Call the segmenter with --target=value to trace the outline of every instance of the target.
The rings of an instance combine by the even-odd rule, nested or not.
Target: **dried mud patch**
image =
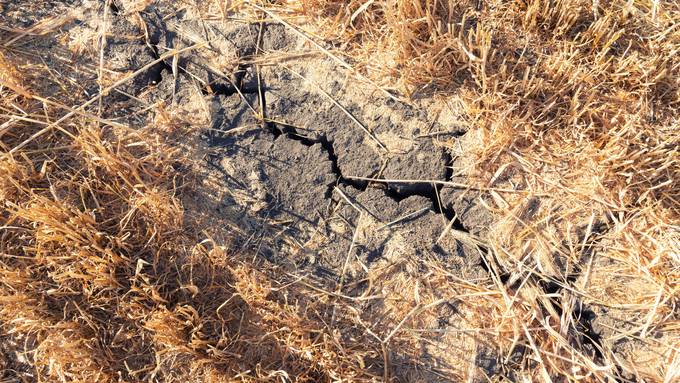
[[[474,269],[480,262],[474,251],[465,252],[462,242],[456,246],[439,244],[450,240],[446,233],[453,215],[438,195],[442,188],[432,182],[447,181],[451,164],[446,143],[422,134],[434,129],[445,129],[428,121],[435,120],[423,108],[395,103],[372,92],[362,92],[346,82],[341,69],[328,59],[316,57],[294,60],[299,53],[308,51],[305,42],[281,25],[266,24],[261,35],[262,55],[267,64],[248,69],[261,75],[257,90],[241,88],[239,92],[212,96],[210,115],[213,131],[211,166],[225,177],[225,188],[231,195],[231,202],[241,206],[244,215],[252,217],[274,232],[275,243],[267,247],[276,257],[293,259],[298,267],[318,267],[336,280],[342,279],[345,271],[362,269],[354,260],[368,264],[386,258],[386,254],[403,253],[404,257],[425,257],[439,253],[442,259],[453,259],[458,268]],[[284,57],[290,55],[284,63],[266,62],[266,57]],[[371,178],[392,180],[388,182],[371,182]],[[399,244],[391,242],[391,236],[400,237]],[[365,255],[347,254],[350,248]],[[252,43],[250,38],[233,45]]]

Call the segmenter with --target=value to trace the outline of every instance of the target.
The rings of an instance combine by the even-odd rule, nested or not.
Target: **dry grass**
[[[470,182],[483,187],[508,181],[529,194],[489,193],[487,202],[500,219],[487,239],[501,270],[510,274],[513,282],[528,281],[514,293],[530,310],[524,316],[513,303],[497,320],[500,327],[513,315],[520,315],[521,321],[514,323],[514,341],[534,347],[537,365],[524,367],[537,379],[548,380],[549,375],[598,377],[621,374],[647,381],[673,381],[679,378],[678,290],[679,218],[680,134],[678,112],[680,105],[680,5],[669,1],[353,1],[345,3],[305,0],[282,4],[279,13],[285,16],[290,8],[308,17],[316,33],[343,44],[355,64],[372,78],[397,85],[396,89],[409,96],[450,95],[460,101],[471,129],[464,141],[471,157]],[[589,354],[571,337],[580,332],[576,311],[583,304],[622,309],[635,325],[610,329],[611,339],[602,339],[601,358]],[[625,361],[613,355],[614,338],[642,338],[647,343],[650,329],[665,330],[660,346],[640,346],[641,357]],[[542,284],[549,282],[568,287],[554,296],[547,295],[531,282]],[[521,331],[529,323],[536,323],[535,331]]]
[[[489,205],[500,217],[488,239],[490,278],[482,281],[461,281],[433,261],[406,260],[371,270],[362,295],[346,296],[321,290],[306,280],[231,250],[228,236],[184,202],[187,195],[202,192],[184,143],[200,134],[200,126],[182,120],[160,105],[154,107],[155,120],[138,130],[62,108],[54,104],[81,105],[89,100],[74,98],[76,83],[56,73],[26,48],[59,32],[59,24],[41,23],[40,38],[14,28],[0,38],[0,300],[1,379],[35,381],[363,381],[436,379],[421,370],[433,370],[456,382],[476,376],[471,358],[481,343],[500,356],[507,376],[523,381],[611,381],[627,376],[647,381],[674,382],[680,376],[678,211],[680,72],[680,6],[671,1],[500,1],[482,2],[377,1],[340,3],[308,0],[268,7],[283,17],[302,14],[318,26],[318,33],[341,42],[357,58],[356,67],[412,95],[435,93],[460,97],[472,130],[467,134],[473,159],[471,181],[485,187],[509,178],[530,192],[527,196],[490,194]],[[612,337],[637,338],[641,344],[623,359],[606,339],[594,347],[582,321],[583,307],[606,307],[634,320],[633,327],[611,329]],[[431,324],[455,302],[460,332],[436,333]],[[436,368],[420,358],[424,349],[441,361]],[[437,350],[437,342],[460,345],[459,352]],[[31,140],[32,135],[68,115],[64,121]],[[231,8],[219,5],[211,17],[223,17]],[[96,57],[88,66],[95,82],[98,64]],[[549,281],[568,288],[545,292]],[[514,283],[502,284],[500,274],[507,274]],[[527,208],[539,194],[539,208]],[[82,68],[68,67],[74,77]],[[55,41],[72,41],[57,35]]]

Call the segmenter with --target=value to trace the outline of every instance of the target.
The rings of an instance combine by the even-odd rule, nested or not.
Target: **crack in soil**
[[[336,185],[330,185],[326,193],[325,197],[330,199],[334,186],[339,185],[351,186],[363,192],[368,188],[370,182],[345,178],[338,165],[334,147],[332,141],[328,139],[326,135],[321,135],[317,138],[311,138],[298,133],[294,126],[268,121],[265,125],[268,131],[272,133],[276,139],[282,135],[289,139],[299,142],[306,146],[312,146],[319,143],[323,149],[328,155],[332,163],[332,170],[337,178]],[[445,206],[442,202],[439,196],[443,185],[437,185],[431,184],[424,188],[427,190],[416,190],[400,191],[383,184],[385,195],[398,203],[399,202],[413,196],[419,196],[424,197],[430,200],[432,204],[431,210],[437,213],[444,215],[448,221],[453,220],[452,228],[459,231],[470,233],[457,216],[453,208]],[[446,179],[450,180],[452,176],[453,172],[452,168],[446,166]],[[449,164],[451,156],[446,152],[447,160]],[[262,103],[266,106],[266,100]]]
[[[299,142],[304,145],[310,147],[314,145],[319,144],[330,160],[332,165],[332,171],[336,176],[336,180],[335,184],[329,186],[325,194],[325,199],[330,199],[334,188],[339,185],[351,186],[361,191],[365,191],[368,186],[368,182],[345,178],[338,165],[338,160],[333,143],[326,135],[321,135],[317,138],[312,138],[299,134],[294,126],[279,123],[267,122],[265,127],[277,138],[283,135],[285,138]]]
[[[575,320],[574,327],[578,330],[579,338],[577,341],[582,342],[594,355],[596,361],[600,362],[604,360],[603,350],[602,337],[594,328],[594,322],[597,316],[587,305],[580,303],[571,314]],[[572,272],[567,272],[562,282],[555,279],[538,279],[537,284],[546,294],[551,295],[559,294],[570,288],[574,288],[578,279],[584,272],[583,267],[578,263],[574,263]],[[593,227],[592,232],[593,240],[583,246],[581,253],[583,257],[588,258],[593,256],[593,252],[597,244],[601,241],[607,225],[604,223],[599,223]],[[557,314],[562,316],[564,312],[562,306],[557,298],[551,296],[549,300]]]
[[[236,70],[231,74],[235,75],[233,80],[227,80],[227,83],[219,83],[216,79],[209,81],[209,83],[202,87],[201,90],[204,95],[218,95],[231,96],[240,92],[242,94],[254,94],[258,93],[258,89],[256,85],[252,86],[244,82],[248,69],[253,67],[247,65],[239,64]],[[186,70],[182,69],[180,70],[184,71]]]
[[[163,79],[163,71],[166,70],[172,73],[172,69],[170,65],[165,62],[165,60],[161,60],[157,65],[155,65],[148,69],[148,76],[152,84],[159,84]],[[152,43],[146,43],[149,52],[154,59],[155,60],[159,60],[160,56],[157,45]]]
[[[109,8],[112,13],[112,15],[116,16],[119,15],[120,11],[119,7],[116,5],[114,1],[110,1],[108,4]]]

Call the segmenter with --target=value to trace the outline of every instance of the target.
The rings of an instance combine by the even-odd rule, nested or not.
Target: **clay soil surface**
[[[521,143],[492,155],[484,151],[487,140],[466,101],[472,77],[442,91],[415,92],[409,96],[385,85],[388,81],[352,67],[351,51],[337,39],[323,38],[316,22],[286,13],[284,7],[143,1],[24,1],[0,3],[0,56],[3,103],[0,120],[0,240],[0,381],[503,381],[677,381],[680,377],[677,222],[667,221],[677,213],[677,148],[664,147],[672,161],[660,169],[670,180],[660,185],[667,226],[648,231],[652,243],[670,243],[645,270],[663,264],[668,278],[627,300],[625,290],[643,283],[621,257],[605,255],[626,235],[617,216],[583,201],[570,205],[532,184],[535,174],[561,174],[557,161],[538,165],[518,156]],[[484,180],[479,158],[491,163],[504,155],[511,159]]]

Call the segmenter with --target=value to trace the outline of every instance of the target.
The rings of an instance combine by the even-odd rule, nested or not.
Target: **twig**
[[[424,208],[417,210],[413,212],[409,213],[381,226],[379,229],[384,229],[391,226],[415,216],[430,209],[430,207],[424,207]]]
[[[402,179],[385,179],[357,176],[345,176],[345,178],[372,182],[389,183],[427,184],[435,184],[460,188],[483,191],[490,191],[527,194],[531,193],[536,196],[546,196],[548,195],[534,193],[529,190],[523,190],[509,189],[485,187],[477,187],[469,184],[459,183],[449,181],[437,180]]]
[[[340,277],[340,280],[336,289],[336,294],[340,294],[344,286],[345,277],[351,256],[352,255],[359,231],[359,224],[361,220],[362,214],[360,214],[355,227],[353,235],[343,266]],[[334,305],[332,314],[331,319],[331,326],[335,325],[334,324],[336,315],[337,305]]]

